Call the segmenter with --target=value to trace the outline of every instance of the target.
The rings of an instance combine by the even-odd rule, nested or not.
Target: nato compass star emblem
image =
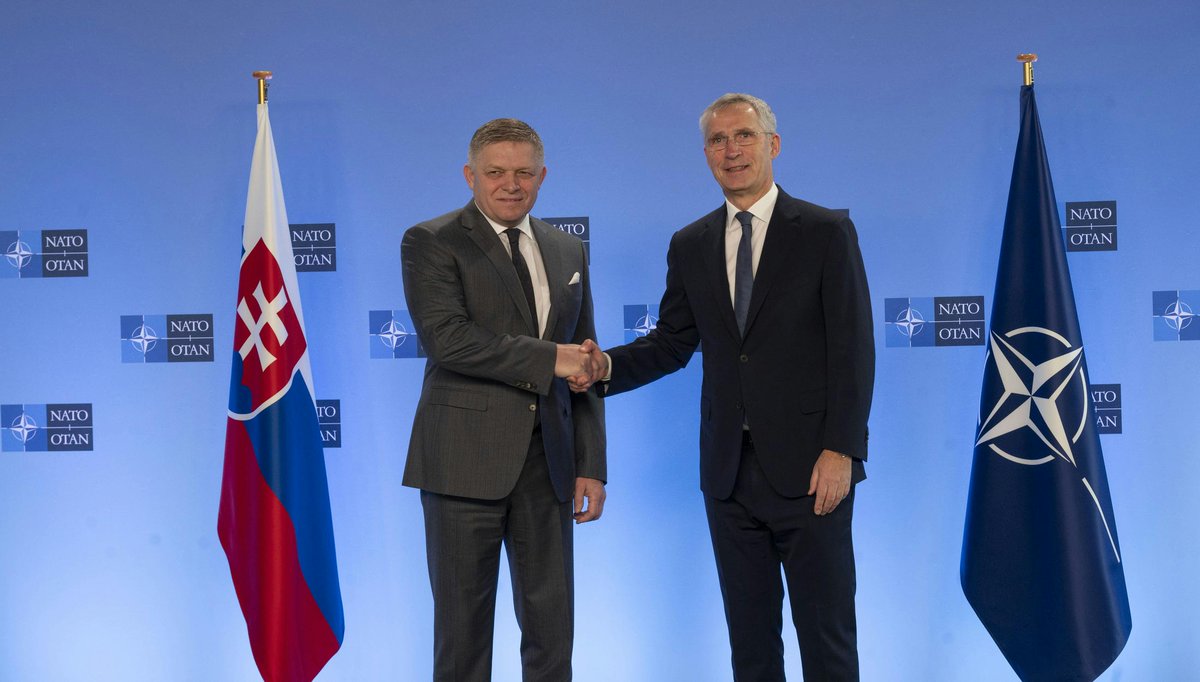
[[[391,351],[403,345],[412,333],[408,332],[403,325],[392,319],[383,325],[378,334],[379,338]]]
[[[23,269],[30,263],[33,253],[29,246],[23,241],[17,240],[10,245],[5,254],[5,256],[9,263],[13,267],[19,270]]]
[[[1189,326],[1197,315],[1193,313],[1189,305],[1178,298],[1164,310],[1161,316],[1172,330],[1177,332],[1181,331]]]
[[[906,337],[911,338],[920,332],[925,323],[925,321],[919,312],[914,308],[910,306],[904,309],[897,317],[894,323],[895,327]]]
[[[636,319],[635,325],[630,330],[638,337],[643,337],[647,335],[656,328],[657,318],[648,313]]]
[[[981,418],[976,446],[985,445],[995,454],[1013,463],[1030,466],[1042,465],[1059,460],[1077,469],[1074,447],[1082,436],[1088,420],[1089,390],[1083,367],[1083,347],[1073,347],[1066,338],[1054,331],[1040,327],[1023,327],[1001,334],[991,333],[986,372],[998,374],[1002,390],[985,417]],[[1082,477],[1082,482],[1100,514],[1118,562],[1120,557],[1099,501],[1086,477]],[[1027,344],[1026,334],[1034,334],[1045,338]],[[1032,359],[1034,349],[1044,351]],[[1018,347],[1030,349],[1022,352]]]
[[[154,329],[148,326],[143,324],[136,329],[129,340],[133,347],[143,355],[153,349],[159,340]]]
[[[26,443],[33,438],[38,428],[36,422],[23,411],[20,416],[16,418],[8,428],[21,443]]]

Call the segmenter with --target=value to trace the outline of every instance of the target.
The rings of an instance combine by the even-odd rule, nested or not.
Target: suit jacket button
[[[740,355],[739,360],[743,363],[747,363],[748,361],[748,356],[744,354]]]
[[[536,404],[530,404],[529,406],[529,410],[532,412],[536,411],[537,407]]]

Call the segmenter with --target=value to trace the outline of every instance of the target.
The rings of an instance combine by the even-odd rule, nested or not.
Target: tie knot
[[[741,211],[736,214],[735,217],[740,223],[744,230],[751,229],[753,215],[747,211]]]
[[[508,238],[510,244],[514,249],[518,247],[521,230],[515,227],[504,230],[504,233]]]

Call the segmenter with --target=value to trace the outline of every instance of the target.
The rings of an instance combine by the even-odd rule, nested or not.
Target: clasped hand
[[[608,372],[607,360],[597,344],[589,338],[581,344],[558,344],[555,371],[555,376],[567,379],[570,389],[575,392],[583,392],[589,389],[595,382],[604,378]]]

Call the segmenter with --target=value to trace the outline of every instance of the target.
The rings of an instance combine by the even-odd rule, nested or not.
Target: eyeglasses
[[[739,131],[733,134],[732,139],[737,147],[743,147],[751,145],[755,143],[760,135],[771,135],[772,133],[765,131]],[[731,137],[721,134],[709,137],[705,144],[706,149],[713,151],[723,150],[727,145]]]

